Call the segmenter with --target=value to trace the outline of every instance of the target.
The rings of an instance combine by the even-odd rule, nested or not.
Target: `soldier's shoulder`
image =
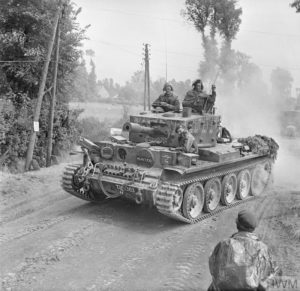
[[[187,91],[186,95],[194,95],[195,93],[195,91],[194,90],[190,90],[188,91]]]
[[[190,91],[187,91],[185,97],[186,99],[193,98],[196,96],[195,93],[196,92],[192,90],[188,90]]]

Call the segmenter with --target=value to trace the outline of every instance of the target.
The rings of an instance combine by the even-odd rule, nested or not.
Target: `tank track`
[[[81,166],[83,165],[79,164],[69,164],[65,169],[62,176],[61,185],[64,190],[70,194],[87,201],[95,201],[94,197],[91,190],[87,191],[81,191],[80,193],[80,188],[76,189],[76,186],[74,185],[73,176],[76,170]]]
[[[202,182],[213,178],[222,176],[240,171],[245,169],[249,170],[259,164],[269,160],[271,160],[267,158],[261,160],[250,163],[246,165],[238,166],[229,170],[217,171],[208,175],[202,176],[195,178],[190,179],[188,178],[177,183],[173,182],[163,182],[160,186],[157,192],[156,199],[156,207],[159,212],[164,215],[176,220],[186,223],[193,224],[202,221],[211,217],[227,209],[235,207],[242,204],[253,200],[259,198],[255,196],[249,196],[243,200],[234,200],[231,204],[226,206],[219,204],[217,208],[213,212],[204,214],[196,219],[189,219],[183,216],[181,209],[175,212],[173,210],[173,198],[177,190],[182,187],[196,182]]]

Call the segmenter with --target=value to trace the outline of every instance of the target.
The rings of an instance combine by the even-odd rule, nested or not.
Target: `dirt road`
[[[0,258],[2,289],[7,290],[206,290],[210,282],[208,263],[209,254],[218,241],[227,237],[235,231],[235,218],[239,210],[245,208],[254,210],[262,218],[257,232],[271,247],[275,256],[285,275],[295,276],[300,273],[299,227],[300,195],[300,186],[298,181],[289,177],[285,166],[299,174],[299,163],[295,156],[284,153],[285,159],[277,162],[279,166],[275,169],[275,186],[268,191],[267,195],[259,199],[226,211],[195,225],[185,225],[164,217],[153,210],[143,208],[122,200],[107,201],[101,204],[88,203],[69,195],[62,191],[59,185],[59,177],[64,165],[56,166],[36,172],[17,175],[1,174],[0,197],[1,202],[0,241],[1,254]]]

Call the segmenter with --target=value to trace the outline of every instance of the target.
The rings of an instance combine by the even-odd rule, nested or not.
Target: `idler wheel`
[[[233,173],[231,174],[229,174],[224,177],[222,183],[222,188],[221,201],[223,205],[230,205],[234,200],[236,195],[237,189],[237,178],[235,174]]]
[[[267,161],[263,163],[255,166],[252,173],[251,181],[251,185],[250,190],[251,188],[251,194],[254,196],[260,196],[263,192],[267,186],[270,177],[271,171],[271,165],[269,161]]]
[[[214,178],[207,181],[204,188],[205,195],[205,199],[204,208],[205,212],[206,212],[210,213],[216,209],[219,204],[221,195],[221,190],[222,188],[221,183],[219,178]]]
[[[174,195],[173,193],[173,198],[172,203],[173,211],[175,212],[179,210],[183,202],[183,192],[179,187],[177,190],[176,188]]]
[[[85,183],[86,178],[81,175],[81,174],[83,170],[83,169],[84,168],[80,167],[78,168],[74,171],[73,178],[72,183],[73,181],[73,185],[76,190],[82,188],[84,185],[84,181]]]
[[[186,218],[191,219],[196,219],[201,216],[202,211],[204,203],[204,190],[202,184],[198,182],[191,184],[186,188],[184,195],[182,207],[183,213]]]
[[[248,169],[240,171],[237,178],[238,183],[237,186],[237,193],[236,195],[238,199],[243,200],[249,195],[250,186],[251,180],[251,175]]]

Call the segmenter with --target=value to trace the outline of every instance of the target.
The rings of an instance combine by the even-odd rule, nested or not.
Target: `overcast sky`
[[[95,51],[95,60],[98,79],[113,78],[115,82],[122,84],[129,80],[133,73],[142,68],[143,43],[151,43],[150,74],[152,78],[165,77],[167,64],[168,79],[185,80],[199,77],[197,71],[202,56],[201,39],[200,35],[195,29],[192,24],[185,21],[180,13],[184,6],[185,0],[73,0],[82,10],[79,16],[79,21],[82,26],[92,24],[87,33],[89,39],[84,42],[84,49],[91,49]],[[237,3],[243,8],[242,21],[239,33],[233,43],[233,48],[247,54],[252,57],[252,61],[262,68],[266,82],[270,79],[270,73],[273,68],[280,67],[288,69],[294,78],[294,87],[300,87],[300,13],[296,13],[288,4],[293,0],[241,0]]]

